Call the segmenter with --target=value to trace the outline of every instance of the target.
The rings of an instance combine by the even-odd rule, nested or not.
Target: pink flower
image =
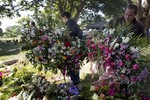
[[[44,41],[48,40],[48,36],[46,35],[42,35],[44,36],[41,36],[42,41]]]
[[[88,39],[87,41],[87,45],[90,49],[90,47],[93,42],[92,40]]]
[[[134,70],[136,70],[140,67],[139,66],[138,64],[134,64],[133,67]]]
[[[91,60],[93,56],[93,54],[94,53],[90,52],[88,54],[88,59],[90,59]]]
[[[107,47],[106,46],[104,53],[107,55],[113,52]]]
[[[121,68],[124,64],[121,59],[118,63],[118,64]]]
[[[104,49],[104,45],[100,44],[99,46],[100,50],[103,50]]]
[[[95,50],[96,50],[96,46],[97,48],[96,44],[92,43],[94,44],[91,44],[91,48]]]

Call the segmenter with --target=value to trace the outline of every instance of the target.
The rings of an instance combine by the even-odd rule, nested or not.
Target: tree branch
[[[58,0],[58,8],[61,15],[62,17],[64,10],[62,6],[62,1],[60,0]]]
[[[76,7],[76,11],[77,11],[75,16],[74,17],[74,18],[77,22],[79,15],[83,9],[86,3],[86,0],[82,0],[82,1],[79,6],[80,7]]]

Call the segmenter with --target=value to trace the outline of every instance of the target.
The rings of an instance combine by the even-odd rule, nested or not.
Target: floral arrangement
[[[31,100],[31,98],[34,99],[40,99],[40,100],[44,98],[47,98],[45,97],[47,92],[50,88],[51,87],[49,82],[46,80],[44,76],[38,75],[33,75],[31,82],[26,84],[22,84],[21,88],[22,86],[22,91],[20,91],[20,93],[16,96],[14,97],[18,99],[15,100],[24,100],[28,99]]]
[[[115,98],[121,97],[119,98],[126,98],[126,99],[130,97],[131,96],[127,94],[132,94],[132,93],[136,94],[138,87],[139,83],[143,81],[141,80],[145,80],[149,72],[148,71],[146,67],[140,65],[140,60],[139,62],[140,56],[140,52],[138,48],[138,47],[135,46],[135,41],[133,41],[132,34],[134,33],[129,33],[126,29],[120,28],[116,29],[108,29],[110,30],[105,29],[104,32],[99,35],[95,38],[91,38],[91,37],[87,40],[88,50],[89,48],[88,56],[89,60],[93,61],[97,61],[98,65],[103,67],[104,72],[103,73],[99,78],[98,82],[96,85],[96,92],[98,96],[98,98],[104,97],[104,98],[108,97]],[[115,84],[112,89],[112,83],[113,85]],[[124,95],[121,94],[126,94]]]
[[[55,99],[53,100],[58,99],[65,99],[65,100],[70,98],[74,98],[78,96],[79,92],[74,89],[73,91],[72,87],[73,88],[71,83],[67,83],[59,84],[52,83],[46,79],[46,77],[42,75],[33,75],[33,76],[30,81],[30,82],[25,83],[27,84],[22,84],[21,86],[22,90],[17,94],[13,95],[12,96],[9,100],[27,100],[25,99],[32,100],[44,100]]]
[[[40,67],[40,69],[44,67],[47,70],[52,70],[57,71],[57,69],[60,69],[64,74],[71,68],[74,70],[79,69],[81,65],[82,67],[83,61],[86,57],[87,56],[87,52],[84,51],[88,50],[85,48],[85,41],[78,38],[68,38],[66,34],[60,33],[51,32],[47,30],[43,30],[43,31],[35,31],[37,35],[35,35],[35,37],[32,41],[32,38],[30,39],[32,48],[27,54],[27,58],[34,64],[42,65],[38,67]]]

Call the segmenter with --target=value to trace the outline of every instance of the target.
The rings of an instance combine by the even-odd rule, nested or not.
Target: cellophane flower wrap
[[[93,61],[97,61],[102,68],[104,70],[102,74],[99,78],[99,82],[95,86],[94,90],[96,91],[97,97],[102,99],[105,98],[112,98],[110,99],[119,98],[124,98],[126,99],[130,97],[129,93],[130,94],[136,94],[138,90],[139,83],[146,79],[148,72],[147,68],[143,66],[142,67],[139,60],[140,58],[140,50],[136,44],[135,46],[135,40],[132,36],[134,35],[126,29],[122,28],[117,28],[115,29],[106,29],[102,32],[98,33],[98,35],[95,31],[96,34],[93,33],[87,41],[88,49],[88,56],[89,60]],[[90,38],[94,36],[92,35],[97,35],[96,37],[92,38]]]

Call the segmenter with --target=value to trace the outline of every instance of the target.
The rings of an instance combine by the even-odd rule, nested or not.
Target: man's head
[[[136,5],[132,4],[131,4],[129,5],[128,5],[126,9],[124,14],[124,18],[127,23],[129,23],[133,21],[137,13],[137,11],[138,9]]]
[[[35,27],[35,22],[31,21],[33,22],[30,22],[30,26],[33,27]]]
[[[69,20],[71,16],[70,12],[64,12],[62,15],[63,22],[65,22],[65,24],[68,20],[68,18]]]

